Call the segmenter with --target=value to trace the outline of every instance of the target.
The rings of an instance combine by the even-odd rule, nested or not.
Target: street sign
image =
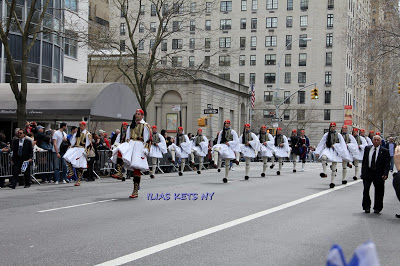
[[[282,121],[282,118],[271,118],[272,123],[273,122],[277,122]]]
[[[204,109],[204,114],[218,114],[218,109]]]
[[[181,110],[181,106],[179,105],[172,105],[172,111],[180,111]]]
[[[213,109],[213,105],[211,104],[207,104],[207,109]]]

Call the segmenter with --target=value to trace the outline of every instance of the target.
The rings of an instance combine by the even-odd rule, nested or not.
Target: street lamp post
[[[285,46],[285,47],[281,55],[280,56],[277,67],[277,81],[276,94],[276,98],[277,100],[279,96],[280,84],[280,66],[282,59],[282,58],[286,51],[288,46],[289,47],[292,44],[297,41],[305,41],[307,42],[312,40],[312,38],[301,38],[294,40]],[[275,117],[278,122],[280,117],[279,110],[280,104],[276,103],[275,106]]]

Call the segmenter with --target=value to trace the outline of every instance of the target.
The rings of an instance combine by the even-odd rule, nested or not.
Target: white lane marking
[[[108,199],[110,200],[106,200],[94,202],[87,203],[75,205],[63,207],[51,209],[46,210],[38,211],[38,213],[41,213],[53,211],[64,209],[72,208],[77,207],[89,205],[93,204],[106,202],[118,200],[116,199]]]
[[[123,256],[103,263],[96,265],[99,266],[107,266],[120,265],[125,264],[156,253],[185,243],[217,232],[226,229],[273,213],[302,203],[324,195],[340,189],[345,188],[358,183],[363,180],[357,180],[346,185],[340,186],[301,198],[263,211],[240,218],[229,222],[196,232],[173,240],[160,244]]]

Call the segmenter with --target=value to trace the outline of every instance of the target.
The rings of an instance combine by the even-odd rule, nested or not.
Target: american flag
[[[255,105],[255,92],[253,82],[251,84],[251,108],[254,109]]]

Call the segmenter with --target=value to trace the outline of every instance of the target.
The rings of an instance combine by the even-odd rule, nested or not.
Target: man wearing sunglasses
[[[15,189],[19,175],[21,171],[22,166],[25,161],[30,161],[24,173],[24,178],[25,188],[29,188],[31,183],[30,172],[30,165],[32,161],[33,155],[33,149],[32,142],[25,139],[25,133],[22,129],[17,132],[18,139],[14,139],[12,145],[13,154],[12,158],[13,170],[13,176],[11,180],[10,188]],[[22,185],[21,181],[19,185]]]

